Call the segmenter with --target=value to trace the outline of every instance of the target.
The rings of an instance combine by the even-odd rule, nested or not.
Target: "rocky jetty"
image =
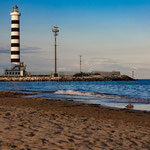
[[[119,75],[105,76],[99,75],[95,75],[93,76],[86,76],[82,77],[66,76],[55,77],[47,76],[33,76],[17,77],[12,77],[2,76],[0,77],[0,81],[16,81],[20,82],[29,81],[131,81],[135,80],[130,77],[126,75]]]

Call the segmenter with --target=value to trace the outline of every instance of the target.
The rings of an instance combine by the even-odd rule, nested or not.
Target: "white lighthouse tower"
[[[5,70],[5,75],[8,76],[25,76],[26,74],[26,67],[23,62],[20,62],[20,17],[21,15],[18,10],[18,6],[16,4],[13,8],[13,10],[10,15],[11,15],[11,70]]]
[[[11,63],[14,65],[20,65],[20,16],[21,14],[19,13],[17,5],[16,4],[13,8],[13,12],[9,15],[11,15]]]

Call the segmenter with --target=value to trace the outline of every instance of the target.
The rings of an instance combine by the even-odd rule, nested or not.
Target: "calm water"
[[[96,82],[0,82],[0,91],[13,91],[29,93],[35,93],[34,97],[41,97],[46,98],[61,99],[74,100],[83,101],[87,103],[97,104],[101,104],[105,106],[115,107],[120,108],[125,108],[126,105],[130,103],[134,105],[134,109],[141,110],[146,110],[150,111],[150,80],[139,80],[137,81],[118,81]]]

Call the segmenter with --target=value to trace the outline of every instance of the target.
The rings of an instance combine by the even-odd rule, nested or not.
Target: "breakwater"
[[[126,75],[118,75],[108,76],[97,75],[93,76],[87,76],[81,77],[65,76],[56,77],[46,76],[32,76],[18,77],[14,77],[2,76],[0,77],[0,81],[15,81],[19,82],[32,81],[133,81],[134,79]]]

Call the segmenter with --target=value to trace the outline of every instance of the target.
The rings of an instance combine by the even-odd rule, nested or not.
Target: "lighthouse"
[[[20,17],[21,15],[18,10],[18,6],[16,4],[13,8],[12,12],[10,13],[11,17],[11,69],[8,70],[7,68],[5,71],[5,75],[8,76],[23,76],[27,75],[26,68],[26,67],[23,62],[20,62]]]
[[[19,13],[17,5],[16,4],[13,8],[13,10],[11,14],[10,13],[11,17],[11,61],[12,65],[20,65],[20,16],[21,14]]]

